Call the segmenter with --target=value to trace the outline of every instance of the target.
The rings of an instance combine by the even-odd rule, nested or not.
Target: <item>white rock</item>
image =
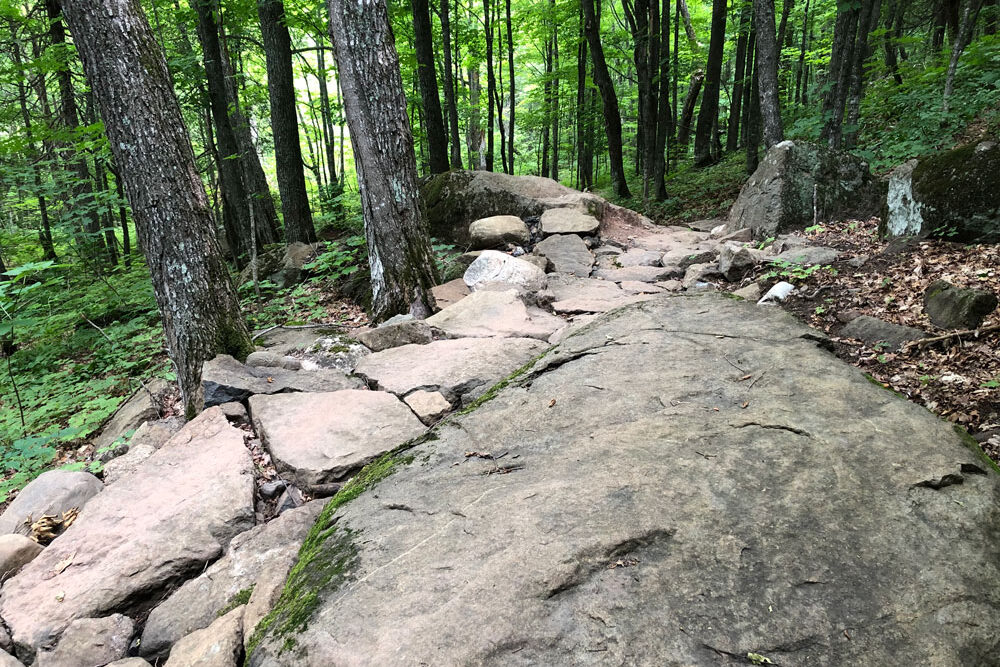
[[[498,251],[486,250],[470,265],[463,277],[465,284],[474,292],[479,284],[490,282],[502,282],[523,287],[529,290],[536,291],[546,288],[545,273],[538,266]]]
[[[768,291],[757,303],[761,305],[784,301],[791,294],[795,291],[795,287],[790,283],[782,281],[772,286]]]

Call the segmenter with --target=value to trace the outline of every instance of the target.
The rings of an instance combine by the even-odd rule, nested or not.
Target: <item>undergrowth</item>
[[[50,261],[28,262],[6,273],[9,279],[0,283],[0,337],[6,354],[0,369],[0,502],[55,462],[61,448],[91,435],[140,385],[138,380],[156,376],[172,379],[148,271],[142,261],[134,257],[132,269],[121,269],[96,277]]]

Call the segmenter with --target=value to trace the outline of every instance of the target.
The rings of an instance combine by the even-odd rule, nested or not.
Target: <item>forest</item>
[[[995,135],[1000,124],[1000,9],[996,0],[629,0],[379,0],[374,23],[342,0],[318,3],[295,0],[0,1],[0,309],[0,501],[49,465],[74,460],[72,453],[146,378],[163,377],[190,387],[197,379],[175,357],[195,325],[213,333],[190,347],[197,361],[221,346],[246,352],[250,331],[276,324],[302,324],[393,315],[409,305],[370,285],[377,266],[393,281],[392,240],[407,229],[365,229],[378,196],[391,200],[396,167],[410,179],[405,152],[391,138],[412,132],[417,179],[460,168],[549,177],[577,189],[594,191],[667,224],[720,215],[769,147],[788,138],[855,152],[881,174],[905,160],[952,146],[971,125]],[[256,276],[257,259],[297,243],[320,244],[305,281],[284,286]],[[208,323],[164,308],[163,295],[173,281],[204,284],[198,313],[213,312]],[[425,270],[418,291],[465,248],[403,239]],[[193,246],[188,265],[167,267],[165,238]],[[121,109],[144,109],[164,126],[130,127]],[[102,32],[100,9],[126,27],[121,45]],[[168,184],[191,176],[201,184],[180,199]],[[395,211],[402,221],[419,219],[414,194]],[[156,213],[159,237],[138,221],[140,207]],[[129,133],[146,135],[146,152],[127,148]],[[399,104],[384,84],[401,83]],[[368,115],[351,117],[352,101]],[[219,259],[199,249],[218,245]],[[69,464],[99,471],[98,462]],[[191,173],[178,167],[191,153]]]

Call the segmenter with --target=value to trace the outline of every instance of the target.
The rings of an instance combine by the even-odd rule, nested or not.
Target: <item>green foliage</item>
[[[773,268],[769,271],[761,276],[761,279],[766,280],[777,278],[793,283],[806,281],[814,274],[821,271],[830,272],[833,276],[837,272],[829,265],[805,265],[785,260],[771,260],[771,264]]]
[[[0,503],[5,502],[12,491],[18,490],[40,474],[50,465],[57,454],[56,443],[73,438],[82,431],[78,428],[66,428],[47,435],[21,438],[0,449],[0,465],[8,474],[0,483]]]

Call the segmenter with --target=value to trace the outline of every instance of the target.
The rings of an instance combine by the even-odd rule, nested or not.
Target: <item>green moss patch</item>
[[[217,617],[221,617],[240,606],[244,605],[248,603],[253,592],[255,584],[251,584],[250,586],[237,592],[230,600],[228,604],[217,613]]]

